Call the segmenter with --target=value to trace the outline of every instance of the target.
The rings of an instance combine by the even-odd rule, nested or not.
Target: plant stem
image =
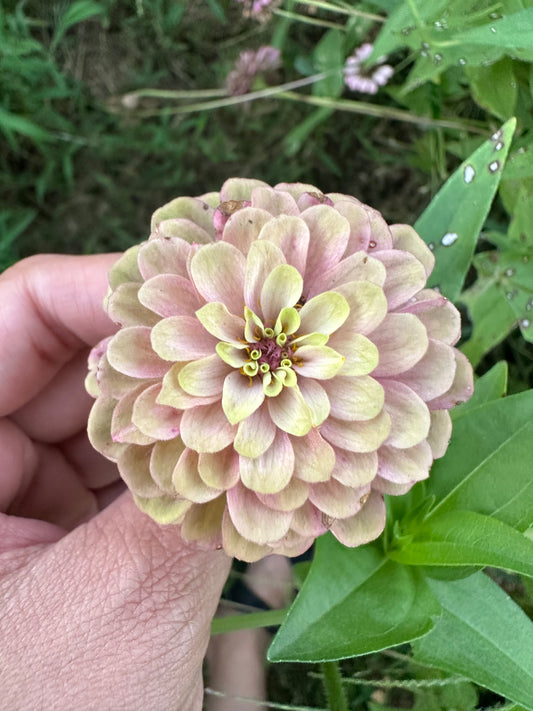
[[[348,711],[347,699],[345,693],[342,683],[342,679],[339,668],[338,662],[323,662],[321,666],[324,674],[324,687],[329,709],[331,711]]]
[[[332,12],[361,17],[379,22],[385,22],[386,18],[382,16],[362,11],[349,7],[344,8],[323,0],[300,0],[301,4],[319,8]]]

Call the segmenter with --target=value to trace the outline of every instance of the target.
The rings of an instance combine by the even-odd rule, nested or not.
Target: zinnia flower
[[[369,43],[365,43],[358,48],[351,56],[346,59],[344,70],[344,81],[350,90],[374,95],[378,92],[379,88],[387,84],[394,72],[393,68],[389,65],[384,64],[384,58],[378,61],[374,66],[369,69],[365,68],[364,63],[370,56],[373,50],[373,45]]]
[[[378,537],[385,525],[383,494],[401,494],[428,475],[433,459],[444,455],[452,428],[447,410],[472,393],[472,370],[466,358],[453,347],[460,333],[460,314],[445,297],[425,287],[435,256],[409,225],[387,225],[379,213],[346,194],[323,194],[311,185],[282,183],[273,188],[258,180],[229,179],[218,193],[176,199],[154,212],[150,239],[128,250],[111,270],[106,310],[121,329],[92,350],[87,388],[96,399],[89,419],[89,434],[94,447],[117,464],[139,507],[159,522],[180,524],[182,536],[250,562],[272,552],[293,556],[304,552],[327,529],[346,546],[356,546]]]
[[[257,50],[245,50],[241,52],[233,70],[228,75],[226,81],[226,85],[228,92],[232,95],[239,95],[246,94],[251,88],[255,78],[260,74],[264,74],[279,68],[281,65],[281,54],[279,49],[267,45],[261,47]]]

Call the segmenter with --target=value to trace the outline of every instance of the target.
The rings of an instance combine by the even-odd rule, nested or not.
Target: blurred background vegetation
[[[28,254],[40,252],[90,253],[123,249],[148,237],[149,218],[155,208],[178,195],[194,195],[218,189],[228,176],[252,176],[269,182],[294,181],[313,183],[323,190],[350,193],[381,211],[389,222],[414,222],[453,170],[512,115],[519,123],[494,206],[483,231],[463,295],[466,350],[481,374],[501,357],[509,360],[511,392],[532,386],[533,301],[533,164],[530,147],[533,143],[533,0],[277,0],[255,3],[249,0],[2,0],[0,8],[0,270]],[[426,711],[454,708],[468,710],[495,702],[493,697],[479,697],[472,684],[442,680],[423,685],[389,687],[396,674],[420,675],[405,657],[380,655],[351,663],[350,672],[388,680],[384,685],[363,683],[350,692],[353,709],[415,708]],[[361,71],[372,77],[372,66],[382,59],[394,68],[393,78],[374,95],[350,90],[344,81],[345,60],[364,43],[374,44],[372,55]],[[311,681],[304,666],[276,675],[274,697],[281,703],[320,704],[320,683]],[[280,62],[265,73],[248,73],[245,96],[232,96],[225,83],[232,69],[243,70],[242,52],[273,45],[280,53]],[[515,264],[526,265],[532,263],[516,277]],[[520,600],[531,611],[528,595]]]

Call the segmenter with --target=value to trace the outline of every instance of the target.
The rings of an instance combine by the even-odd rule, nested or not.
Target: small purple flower
[[[280,4],[279,0],[236,0],[243,5],[243,13],[244,17],[257,19],[262,22],[267,21],[271,16],[273,9]]]
[[[373,45],[369,43],[365,43],[358,48],[351,56],[347,58],[344,69],[344,77],[345,83],[350,90],[370,94],[376,94],[379,88],[387,84],[394,72],[393,68],[389,65],[384,64],[385,58],[381,58],[373,67],[369,69],[365,68],[364,63],[370,56],[373,50]]]
[[[269,46],[263,46],[256,50],[246,50],[241,52],[233,70],[228,75],[226,81],[227,91],[232,95],[241,95],[247,93],[252,86],[254,79],[260,74],[278,69],[281,65],[281,58],[279,49]]]

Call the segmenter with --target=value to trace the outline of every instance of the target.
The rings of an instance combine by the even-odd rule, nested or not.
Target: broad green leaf
[[[426,483],[427,496],[435,495],[437,501],[431,515],[457,509],[465,509],[492,516],[517,529],[523,531],[533,523],[533,479],[531,465],[533,458],[533,390],[483,404],[476,408],[459,413],[455,418],[452,438],[445,456],[434,463],[431,476]]]
[[[387,559],[374,547],[368,545],[353,549],[345,548],[329,534],[319,539],[315,559],[302,588],[269,650],[268,658],[272,661],[326,661],[361,655],[394,646],[426,634],[432,627],[432,616],[438,614],[439,609],[430,593],[420,571],[399,565]]]
[[[415,224],[415,229],[435,253],[436,265],[429,281],[429,286],[438,286],[445,295],[453,301],[458,297],[466,274],[470,265],[479,233],[487,215],[497,188],[516,124],[516,119],[511,119],[496,133],[476,150],[452,175],[434,198]]]
[[[465,66],[465,71],[469,81],[474,99],[479,105],[491,112],[500,119],[505,121],[514,115],[518,94],[517,81],[514,74],[514,63],[509,57],[503,57],[502,59],[488,66],[472,67]]]
[[[533,577],[533,542],[513,528],[494,518],[470,511],[452,510],[437,516],[431,516],[412,530],[413,537],[402,546],[387,553],[392,560],[406,565],[443,566],[490,566]]]
[[[313,84],[313,94],[319,96],[325,96],[335,98],[339,96],[342,92],[344,84],[342,69],[344,64],[343,39],[341,32],[338,30],[328,30],[315,47],[313,54],[313,60],[318,72],[328,72],[328,76],[321,80]]]
[[[460,674],[529,709],[533,709],[533,624],[519,607],[491,580],[481,572],[466,579],[455,581],[443,581],[428,579],[427,584],[444,609],[431,632],[413,644],[415,659],[452,673]]]
[[[52,53],[67,31],[74,25],[98,15],[106,14],[104,6],[94,0],[77,0],[70,4],[60,16],[56,26],[54,35],[50,46]]]
[[[500,361],[493,366],[489,371],[475,381],[474,393],[471,398],[467,401],[454,408],[451,412],[452,419],[487,402],[501,399],[507,393],[508,366],[506,361]]]

